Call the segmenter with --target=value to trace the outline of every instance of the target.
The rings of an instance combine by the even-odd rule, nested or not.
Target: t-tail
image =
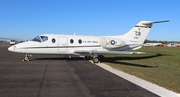
[[[169,20],[165,20],[161,21],[154,21],[156,22],[152,21],[141,21],[136,25],[128,32],[125,34],[120,36],[121,40],[122,39],[128,40],[125,42],[128,42],[128,44],[134,44],[138,46],[136,47],[134,47],[133,50],[141,48],[150,30],[153,24],[158,23],[169,22]]]

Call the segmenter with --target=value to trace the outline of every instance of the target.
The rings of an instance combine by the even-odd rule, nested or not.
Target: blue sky
[[[148,20],[152,21],[163,20],[170,20],[170,23],[155,24],[152,28],[147,38],[151,40],[163,40],[180,41],[180,0],[0,0],[0,37],[8,38],[25,39],[31,39],[40,34],[54,33],[55,34],[71,34],[75,33],[79,35],[91,35],[95,36],[116,35],[120,35],[125,33],[128,31],[141,20]]]

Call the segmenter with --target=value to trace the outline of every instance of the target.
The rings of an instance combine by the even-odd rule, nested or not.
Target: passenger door
[[[58,52],[64,54],[66,54],[68,43],[67,42],[67,38],[65,37],[59,37],[58,40],[59,45],[58,46]]]

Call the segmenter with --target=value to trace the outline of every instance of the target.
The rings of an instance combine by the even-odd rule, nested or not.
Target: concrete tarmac
[[[24,56],[24,54],[13,53],[8,51],[7,49],[9,46],[0,45],[0,97],[158,97],[158,95],[152,93],[130,82],[111,73],[103,69],[98,66],[91,64],[90,62],[78,57],[73,57],[70,59],[66,57],[58,55],[33,55],[30,62],[23,62],[22,59]]]

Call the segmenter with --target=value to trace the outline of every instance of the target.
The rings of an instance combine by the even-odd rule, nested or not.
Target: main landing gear
[[[93,57],[93,62],[95,63],[99,63],[100,62],[98,57]]]
[[[29,58],[29,57],[33,56],[29,54],[25,54],[25,56],[22,61],[30,61]]]
[[[89,56],[85,56],[85,58],[84,56],[85,60],[90,60],[92,58]]]
[[[93,57],[92,55],[92,59],[93,63],[99,63],[100,62],[98,56],[99,55],[94,55]],[[91,59],[91,56],[86,56],[84,57],[86,60],[90,60]]]

